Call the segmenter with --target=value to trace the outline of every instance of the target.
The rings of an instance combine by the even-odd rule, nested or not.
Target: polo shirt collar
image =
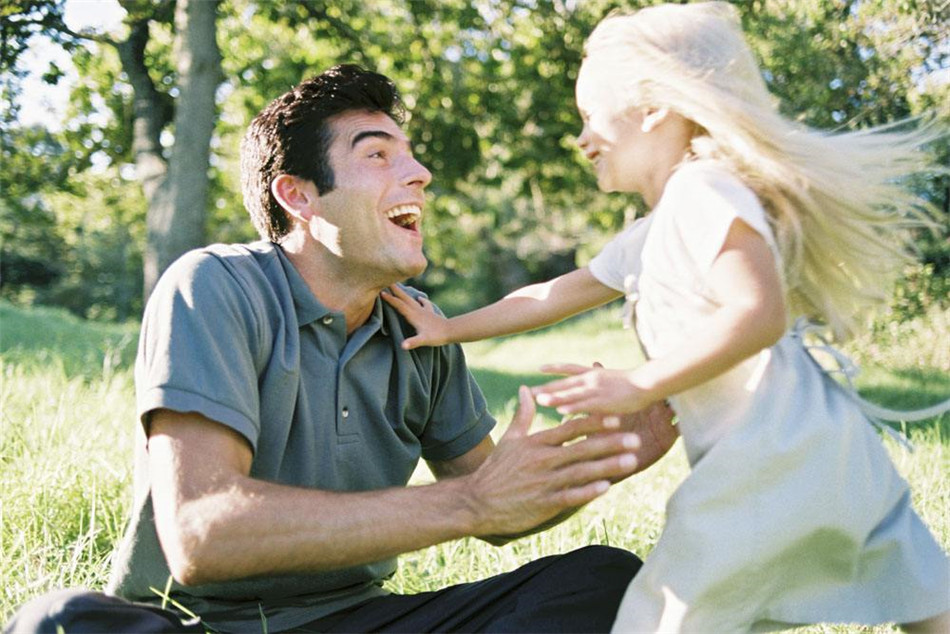
[[[275,244],[275,248],[287,278],[296,313],[298,324],[302,326],[323,318],[333,312],[323,305],[314,295],[303,278],[287,257],[280,246]],[[383,300],[379,296],[375,300],[373,311],[363,328],[374,325],[378,327],[381,333],[388,336],[389,329],[384,318]]]
[[[388,336],[389,334],[389,328],[386,320],[384,316],[384,312],[383,301],[381,297],[376,296],[373,312],[367,323],[378,323],[381,334]]]
[[[303,326],[315,321],[331,313],[331,311],[317,300],[300,274],[290,261],[280,246],[275,244],[275,248],[287,279],[294,305],[298,324]]]

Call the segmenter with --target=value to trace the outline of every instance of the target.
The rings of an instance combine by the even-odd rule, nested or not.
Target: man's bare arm
[[[534,408],[527,390],[522,388],[520,409],[495,450],[480,444],[468,459],[479,464],[472,472],[428,485],[363,492],[340,493],[279,485],[250,478],[251,449],[239,434],[199,415],[160,410],[152,415],[149,440],[149,466],[157,532],[174,578],[184,584],[199,584],[259,575],[333,569],[372,562],[463,536],[519,533],[537,526],[565,510],[585,504],[604,492],[609,481],[629,475],[635,462],[630,454],[631,435],[622,433],[597,435],[581,442],[564,444],[595,432],[595,424],[576,424],[528,434]]]

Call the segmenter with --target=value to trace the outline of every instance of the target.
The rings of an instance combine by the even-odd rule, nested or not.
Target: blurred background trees
[[[418,156],[434,173],[424,225],[431,266],[415,283],[431,292],[448,312],[492,300],[517,285],[555,275],[583,263],[639,209],[630,196],[601,194],[574,141],[582,125],[574,107],[573,88],[586,35],[609,10],[650,3],[597,0],[347,0],[294,2],[121,0],[126,19],[114,32],[75,31],[65,22],[65,0],[13,0],[0,7],[0,91],[0,295],[16,302],[59,304],[82,316],[119,320],[139,316],[144,296],[159,271],[184,250],[210,242],[256,239],[240,200],[238,145],[246,123],[264,104],[304,78],[342,61],[359,63],[393,77],[413,112],[407,126]],[[844,130],[928,113],[950,123],[950,37],[945,2],[935,0],[737,0],[745,28],[784,112],[825,130]],[[71,69],[55,63],[39,71],[50,89],[69,89],[69,107],[57,125],[22,124],[22,90],[28,47],[62,47],[69,53]],[[924,260],[901,291],[906,312],[932,300],[945,301],[950,264],[946,215],[937,233],[920,236]],[[936,174],[916,184],[946,214],[950,201],[950,180]],[[946,140],[937,151],[946,165],[950,153]],[[80,10],[95,13],[100,2],[83,2]]]

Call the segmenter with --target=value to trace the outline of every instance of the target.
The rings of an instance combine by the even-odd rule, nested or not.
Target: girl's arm
[[[633,370],[610,370],[569,365],[545,366],[544,371],[572,376],[532,389],[539,404],[557,407],[560,413],[587,412],[631,412],[710,380],[747,358],[777,342],[786,329],[786,315],[782,287],[772,253],[763,237],[740,219],[732,224],[723,246],[710,271],[709,284],[714,296],[720,299],[722,305],[692,333],[684,333],[683,342],[665,356],[651,360]]]
[[[549,281],[524,287],[487,306],[453,318],[446,318],[436,313],[427,299],[416,300],[395,285],[389,294],[383,292],[383,298],[398,311],[415,327],[417,334],[403,342],[403,348],[407,350],[426,345],[432,346],[455,342],[472,341],[530,330],[552,324],[620,297],[622,293],[602,284],[584,267]]]

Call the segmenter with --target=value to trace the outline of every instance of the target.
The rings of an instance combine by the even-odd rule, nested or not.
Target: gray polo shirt
[[[248,440],[254,452],[250,476],[287,485],[339,491],[359,491],[406,485],[420,458],[439,461],[458,457],[478,445],[495,423],[457,345],[403,351],[399,344],[414,331],[389,305],[378,299],[369,321],[347,337],[344,316],[322,307],[279,247],[266,241],[245,245],[216,245],[186,254],[164,273],[145,309],[135,373],[137,406],[143,424],[155,408],[198,413],[234,429]],[[208,623],[229,630],[261,631],[260,614],[266,615],[271,630],[293,627],[383,593],[381,583],[396,570],[395,558],[330,572],[261,577],[185,588],[171,583],[170,597],[203,617]],[[145,433],[139,425],[136,447],[135,498],[131,523],[114,560],[110,591],[132,600],[156,602],[171,578],[155,532],[145,455]]]

